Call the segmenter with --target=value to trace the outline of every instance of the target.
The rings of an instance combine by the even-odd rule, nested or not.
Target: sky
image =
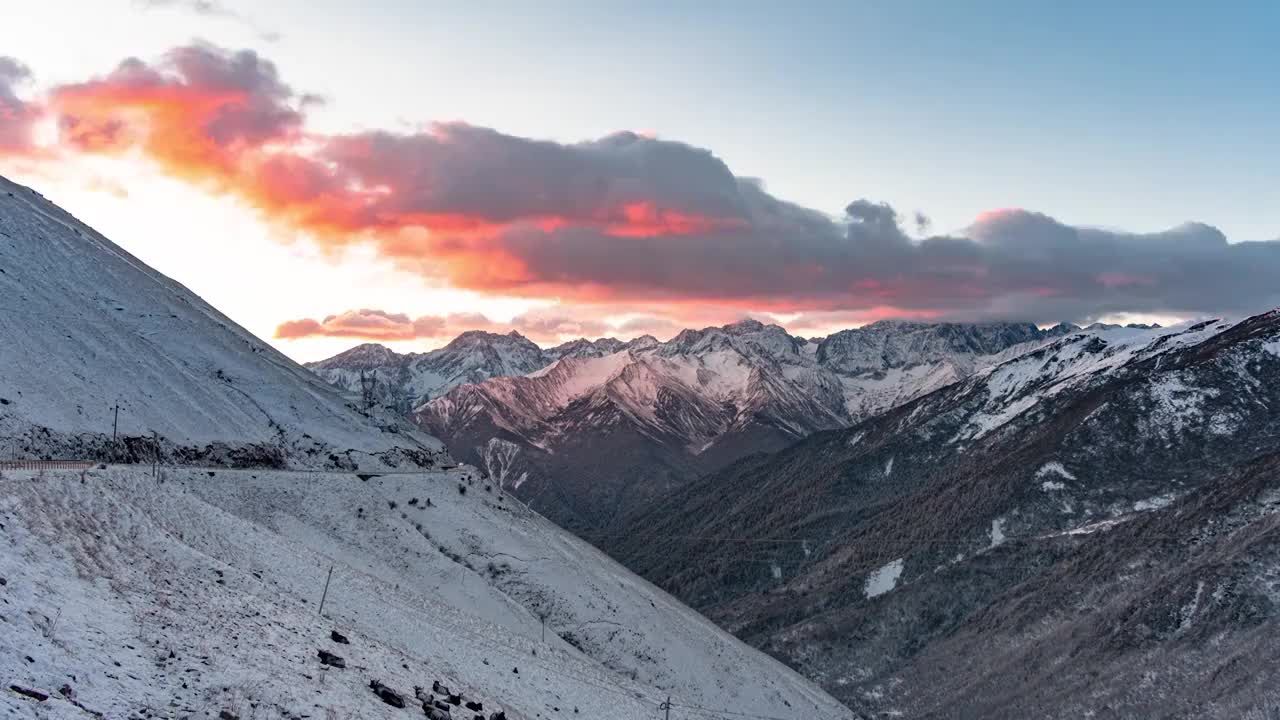
[[[146,0],[0,2],[7,6],[0,55],[0,173],[35,188],[298,360],[320,359],[367,339],[407,351],[437,347],[465,329],[516,330],[545,345],[579,336],[671,336],[679,329],[760,317],[808,337],[884,318],[1036,322],[1169,319],[1253,312],[1280,305],[1280,46],[1280,7],[1274,3],[824,2],[499,2]]]

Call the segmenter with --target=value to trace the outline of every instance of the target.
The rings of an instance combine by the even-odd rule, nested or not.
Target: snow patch
[[[1156,405],[1152,420],[1158,426],[1171,428],[1174,434],[1179,434],[1190,425],[1200,423],[1204,416],[1203,407],[1206,399],[1217,397],[1220,393],[1216,388],[1200,388],[1189,386],[1177,377],[1167,377],[1153,383],[1149,388],[1149,392]],[[1223,423],[1219,422],[1220,429]]]
[[[1180,621],[1178,631],[1184,631],[1191,627],[1199,607],[1205,586],[1204,581],[1198,581],[1195,593],[1191,601],[1180,609]]]
[[[1004,524],[1005,520],[1002,518],[998,518],[992,521],[990,532],[990,547],[996,547],[1004,543],[1007,539],[1004,530]]]
[[[1176,494],[1170,493],[1138,501],[1133,506],[1134,511],[1141,512],[1161,509],[1171,504],[1177,498]]]
[[[1054,475],[1069,480],[1074,481],[1078,479],[1071,473],[1059,462],[1052,461],[1045,464],[1036,471],[1036,478],[1043,478],[1047,476]],[[1060,485],[1060,483],[1054,483]]]
[[[904,569],[904,558],[899,558],[890,562],[868,575],[864,588],[865,596],[869,599],[888,593],[894,589]]]

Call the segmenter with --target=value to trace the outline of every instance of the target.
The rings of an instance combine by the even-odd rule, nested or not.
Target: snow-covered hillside
[[[157,480],[148,471],[115,466],[99,471],[5,472],[0,482],[0,675],[11,685],[49,697],[44,700],[0,690],[0,715],[58,718],[85,717],[219,717],[361,718],[422,716],[413,687],[432,693],[434,682],[509,718],[655,718],[670,694],[673,719],[749,715],[778,718],[848,718],[846,709],[783,665],[737,641],[694,612],[465,470],[360,478],[353,475],[249,470],[162,469]],[[408,700],[406,710],[384,704],[369,686],[376,680]],[[320,652],[337,655],[345,668],[322,664]],[[454,706],[454,718],[474,715]]]
[[[154,432],[166,458],[191,461],[349,467],[432,464],[443,449],[439,443],[396,417],[363,414],[334,389],[240,327],[179,284],[153,270],[36,193],[0,177],[0,395],[0,441],[18,457],[127,457],[150,460]],[[117,403],[119,444],[111,443]]]

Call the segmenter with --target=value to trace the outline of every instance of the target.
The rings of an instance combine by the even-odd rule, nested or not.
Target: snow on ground
[[[982,410],[971,417],[968,426],[962,429],[952,441],[981,438],[1037,405],[1039,401],[1101,374],[1112,371],[1129,363],[1200,342],[1233,326],[1235,321],[1213,320],[1199,323],[1188,322],[1154,329],[1119,327],[1089,328],[975,374],[967,382],[985,385],[989,397]],[[1155,389],[1157,403],[1166,400],[1177,405],[1168,407],[1169,412],[1186,413],[1189,409],[1180,404],[1179,388],[1167,388],[1167,394]]]
[[[1071,473],[1058,461],[1051,461],[1046,463],[1037,470],[1036,477],[1041,478],[1052,475],[1055,475],[1065,479],[1074,481],[1078,479]]]
[[[990,547],[996,547],[1004,543],[1006,539],[1004,531],[1004,518],[999,518],[992,521],[990,532]]]
[[[1176,494],[1170,493],[1137,501],[1133,506],[1133,510],[1139,512],[1161,509],[1173,503],[1177,498]]]
[[[864,594],[869,599],[893,591],[904,569],[904,558],[898,558],[869,574],[864,585]]]
[[[1214,388],[1198,388],[1187,385],[1179,376],[1169,376],[1160,379],[1149,386],[1148,391],[1155,404],[1155,408],[1152,414],[1153,424],[1162,429],[1169,428],[1174,435],[1181,434],[1186,427],[1199,424],[1203,421],[1203,407],[1206,400],[1217,396],[1220,392]]]
[[[160,480],[133,466],[87,472],[6,472],[0,486],[0,668],[5,682],[50,695],[41,703],[0,688],[0,715],[43,718],[87,717],[57,691],[66,684],[76,702],[107,717],[215,717],[224,710],[242,717],[387,718],[418,715],[412,689],[437,681],[512,718],[654,718],[668,693],[673,697],[673,718],[717,716],[692,707],[788,718],[848,718],[836,702],[784,666],[742,644],[660,591],[478,480],[470,470],[360,478],[340,474],[162,468]],[[410,697],[405,711],[382,703],[368,687],[374,679]],[[318,659],[320,649],[342,657],[346,668],[325,668]],[[334,568],[322,615],[317,611],[330,565]],[[334,629],[350,639],[349,645],[331,641]]]

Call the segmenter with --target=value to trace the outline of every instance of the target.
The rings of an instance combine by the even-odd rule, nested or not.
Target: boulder
[[[372,680],[369,685],[370,689],[385,703],[394,707],[401,708],[406,707],[405,701],[401,695],[395,691],[376,680]]]
[[[321,649],[317,651],[319,659],[322,664],[338,668],[346,668],[345,660],[339,656]]]

